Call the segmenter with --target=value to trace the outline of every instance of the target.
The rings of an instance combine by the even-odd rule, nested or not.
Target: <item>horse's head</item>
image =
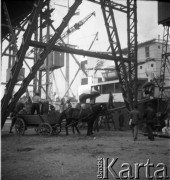
[[[107,104],[101,104],[102,112],[102,113],[106,113],[108,111]]]
[[[105,112],[107,110],[107,106],[104,104],[96,104],[92,106],[92,108],[93,112],[97,114],[101,114]]]

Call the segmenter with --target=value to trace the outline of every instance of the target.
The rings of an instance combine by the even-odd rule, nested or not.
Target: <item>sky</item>
[[[94,43],[91,49],[93,51],[106,51],[109,46],[108,38],[105,26],[101,9],[100,5],[90,2],[86,0],[83,0],[82,4],[78,8],[77,13],[79,10],[79,15],[74,15],[71,19],[69,23],[69,27],[70,27],[94,11],[96,15],[91,17],[81,28],[69,36],[69,43],[76,46],[76,48],[88,50],[89,47],[94,38],[96,33],[98,32],[98,40],[94,42]],[[163,33],[163,26],[158,24],[158,1],[137,1],[137,18],[138,22],[137,25],[138,33],[137,31],[138,37],[138,43],[150,40],[158,37],[159,34],[162,39]],[[74,0],[51,0],[51,8],[55,8],[55,12],[54,10],[51,17],[54,21],[53,24],[56,29],[62,21],[63,17],[67,14],[68,10],[68,2],[70,7],[73,4]],[[118,11],[114,11],[117,28],[120,41],[122,49],[127,47],[127,31],[126,18],[126,14]],[[64,82],[64,78],[63,78],[60,70],[55,70],[54,72],[56,79],[57,86],[59,91],[58,94],[61,98],[64,94],[65,84],[60,82]],[[70,54],[70,82],[71,82],[78,68],[78,67],[74,60]],[[84,77],[82,72],[80,71],[72,86],[72,90],[77,97],[77,88],[80,84],[81,77]],[[5,82],[7,64],[3,57],[2,59],[2,74],[5,76],[2,76],[2,82]],[[115,1],[121,4],[125,4],[127,1],[121,0]],[[84,57],[75,55],[79,62]],[[63,67],[61,71],[65,72],[65,67]],[[28,68],[26,68],[26,73],[29,73]],[[65,43],[67,43],[68,39],[65,39]],[[54,91],[57,91],[54,86],[53,85]],[[54,33],[51,29],[52,35]],[[4,48],[2,45],[2,49]]]
[[[88,49],[88,47],[93,38],[95,33],[99,31],[99,41],[94,44],[93,48],[101,50],[107,50],[103,48],[108,45],[108,40],[105,25],[104,27],[104,22],[102,12],[100,6],[100,5],[84,0],[80,6],[78,8],[79,12],[80,10],[80,15],[76,16],[73,16],[73,17],[70,22],[70,26],[81,19],[88,15],[90,13],[94,11],[96,12],[96,16],[87,21],[83,27],[70,36],[70,43],[73,43],[83,48],[84,49]],[[149,39],[156,38],[158,37],[158,34],[162,35],[162,25],[158,25],[158,14],[157,9],[158,2],[156,1],[137,1],[137,11],[138,25],[137,23],[138,29],[138,41],[139,43],[145,41]],[[122,48],[128,47],[127,46],[127,38],[126,14],[115,10],[114,12],[118,31],[119,36]],[[54,4],[53,3],[57,2],[57,4],[61,4],[67,6],[68,0],[53,0],[51,4],[53,4],[56,9],[55,19],[58,21],[54,23],[61,22],[57,20],[61,20],[64,15],[65,12],[67,12],[67,8],[61,7]],[[114,2],[117,2],[125,5],[126,1],[122,0],[118,0]],[[73,1],[69,0],[70,7]]]

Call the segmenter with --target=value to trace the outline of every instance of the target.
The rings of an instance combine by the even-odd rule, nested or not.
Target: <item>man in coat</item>
[[[153,142],[154,138],[154,135],[152,131],[154,124],[155,113],[154,109],[153,109],[151,104],[148,104],[147,108],[146,109],[144,114],[144,118],[146,123],[146,129],[148,133],[148,139],[152,140]]]

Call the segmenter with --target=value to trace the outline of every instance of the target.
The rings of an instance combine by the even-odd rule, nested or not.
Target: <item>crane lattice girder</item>
[[[24,92],[31,81],[34,77],[37,71],[43,63],[48,54],[50,53],[57,40],[60,38],[61,34],[67,25],[69,21],[74,14],[79,5],[82,3],[82,0],[76,0],[72,6],[70,8],[68,14],[64,17],[62,22],[60,26],[56,29],[55,33],[51,39],[49,41],[49,46],[45,49],[44,50],[40,55],[37,61],[33,66],[30,73],[29,74],[23,81],[23,82],[19,90],[15,93],[14,97],[10,103],[11,104],[4,104],[6,105],[6,109],[3,109],[2,122],[2,128],[4,124],[7,117],[11,111],[14,107],[16,103]],[[38,13],[37,16],[37,18],[40,11],[38,11],[40,7],[41,10],[42,3],[41,6],[38,6],[38,10],[35,12]],[[41,1],[40,1],[41,3],[43,2]],[[29,46],[28,44],[27,46]],[[26,51],[25,52],[26,54]],[[25,54],[24,55],[25,57]]]
[[[163,86],[164,88],[165,74],[166,64],[169,60],[168,59],[170,51],[169,53],[168,50],[168,43],[170,34],[169,33],[169,26],[164,26],[163,38],[162,49],[162,56],[161,61],[160,76],[160,90],[161,94],[160,92],[160,97],[163,98],[164,90],[164,89]]]
[[[105,5],[108,6],[109,6],[113,9],[118,10],[125,13],[127,12],[127,6],[114,2],[114,0],[111,0],[109,3],[109,0],[105,0]],[[101,4],[100,0],[87,0],[89,1],[97,4]]]
[[[121,58],[120,56],[113,56],[108,54],[110,53],[104,54],[106,53],[95,52],[89,51],[78,49],[71,48],[66,46],[62,46],[54,45],[52,49],[52,50],[56,51],[69,53],[74,54],[86,56],[97,58],[109,60],[116,61],[120,62]],[[49,46],[49,43],[45,43],[33,41],[31,41],[30,43],[30,47],[31,46],[39,48],[45,48]],[[122,60],[127,63],[129,62],[129,59],[125,57],[123,57]]]
[[[121,85],[123,97],[127,108],[130,110],[134,109],[133,108],[133,98],[132,89],[128,86],[131,85],[133,82],[128,78],[127,73],[127,67],[124,62],[123,59],[122,52],[119,39],[116,25],[114,17],[114,15],[110,0],[104,1],[105,0],[100,0],[102,10],[106,28],[109,40],[112,53],[113,57],[114,56],[118,53],[120,57],[120,61],[119,63],[115,61],[115,64],[119,80],[119,81]],[[130,62],[129,63],[130,65]]]
[[[65,32],[61,35],[62,40],[63,39],[67,37],[78,29],[80,29],[81,26],[91,17],[93,16],[91,15],[95,15],[95,11],[91,13],[83,19],[76,23]],[[60,43],[62,41],[58,40],[57,43]]]
[[[81,67],[79,67],[74,76],[74,77],[71,82],[67,90],[66,91],[64,97],[66,95],[69,89],[69,87],[70,89],[72,85],[79,72],[81,69]],[[88,49],[89,51],[93,45],[93,44],[97,38],[98,36],[98,32],[97,32],[93,40]]]
[[[3,4],[3,5],[5,12],[7,18],[8,26],[10,30],[12,38],[11,37],[12,40],[11,41],[13,42],[15,54],[18,50],[17,49],[16,41],[17,41],[15,33],[14,33],[11,21],[9,15],[6,5],[5,1]]]
[[[16,42],[17,42],[16,36],[14,31],[13,30],[12,24],[10,19],[9,14],[5,3],[5,1],[3,5],[5,12],[5,13],[7,17],[8,26],[10,30],[12,38],[11,38],[13,43],[14,49],[14,54],[18,53],[16,52],[18,51]],[[28,96],[29,94],[28,89],[26,89],[26,92]],[[28,64],[24,61],[28,67],[29,68]],[[15,58],[15,55],[14,56]],[[18,62],[18,59],[17,60]]]
[[[17,37],[21,31],[22,31],[27,22],[27,19],[31,17],[29,16],[23,21],[23,24],[21,22],[20,27],[18,31],[15,36],[16,36],[16,39],[17,39]],[[13,44],[14,42],[13,38],[12,40],[11,39],[9,40],[7,39],[9,41],[10,41],[6,48],[4,49],[4,51],[2,52],[1,56],[4,56],[9,47],[11,46],[11,44]],[[5,38],[6,39],[6,38]],[[3,40],[2,41],[3,41]]]
[[[86,23],[88,19],[91,19],[89,18],[93,16],[91,15],[95,15],[95,11],[91,13],[84,18],[78,22],[76,23],[65,32],[62,34],[60,38],[56,43],[61,43],[65,45],[65,42],[62,40],[64,39],[69,36],[69,35],[73,33],[78,29],[84,24],[85,24],[85,21]],[[34,48],[30,50],[26,55],[26,56],[30,56],[34,51]],[[80,63],[79,63],[75,57],[73,56],[74,59],[79,67],[81,67]],[[55,32],[55,29],[51,23],[52,30],[53,29]],[[85,75],[87,76],[87,73],[83,70],[82,70]]]
[[[127,29],[128,35],[127,33],[128,49],[128,57],[130,61],[130,62],[128,65],[128,71],[129,82],[129,86],[131,90],[131,96],[133,100],[134,98],[134,104],[137,104],[137,23],[136,0],[127,0]]]
[[[89,18],[90,20],[90,16],[91,18],[93,14],[95,17],[95,11],[91,13],[81,20],[76,23],[63,33],[60,38],[63,39],[64,39],[76,31],[76,30],[80,29],[80,28],[84,23],[85,25],[85,21],[86,23]],[[57,40],[56,44],[61,43],[63,42],[59,39],[60,40]],[[46,36],[43,37],[43,42],[46,42]],[[51,37],[53,36],[51,35],[50,35]],[[53,29],[53,26],[52,27]],[[30,53],[29,54],[30,56]]]
[[[10,100],[12,97],[12,93],[15,85],[17,81],[18,75],[23,64],[24,59],[26,52],[27,51],[29,47],[29,43],[31,39],[34,30],[34,26],[38,18],[38,16],[42,8],[43,1],[39,0],[38,2],[34,4],[34,9],[33,7],[32,15],[29,20],[28,24],[27,29],[24,34],[23,37],[21,45],[19,50],[16,55],[16,58],[17,60],[11,70],[11,76],[12,76],[8,82],[6,86],[5,94],[4,95],[1,101],[2,122],[2,126],[4,125],[6,118],[8,114],[7,110],[8,104]]]

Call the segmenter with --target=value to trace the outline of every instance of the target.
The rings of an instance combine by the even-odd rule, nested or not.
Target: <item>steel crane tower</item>
[[[29,47],[32,35],[39,15],[42,9],[43,4],[44,2],[40,0],[34,4],[34,8],[31,14],[30,18],[28,22],[28,26],[23,36],[22,43],[18,52],[17,51],[17,56],[18,60],[15,63],[11,71],[12,75],[11,79],[8,82],[6,86],[6,90],[1,102],[1,109],[2,115],[1,113],[1,118],[2,124],[1,122],[1,127],[3,127],[7,117],[12,110],[15,106],[16,102],[18,101],[20,97],[26,90],[26,89],[30,82],[34,77],[36,73],[44,61],[47,56],[51,51],[56,42],[60,37],[63,31],[67,25],[69,21],[74,14],[77,8],[82,2],[81,0],[76,0],[72,6],[70,8],[68,14],[64,17],[62,22],[58,28],[56,29],[55,33],[52,38],[48,41],[48,47],[45,49],[43,51],[39,56],[38,60],[37,61],[33,66],[30,73],[29,74],[23,81],[22,85],[18,91],[14,95],[13,100],[12,97],[12,93],[20,70],[22,66],[25,55]]]
[[[116,3],[111,0],[103,1],[105,0],[100,0],[101,7],[103,14],[104,19],[107,32],[111,50],[113,58],[114,57],[118,55],[120,55],[120,59],[119,63],[115,61],[115,65],[122,90],[123,97],[127,108],[129,111],[133,109],[135,104],[137,103],[137,18],[136,1],[128,0],[127,1],[127,6],[122,5]],[[115,20],[113,9],[114,9],[118,10],[127,14],[127,23],[128,51],[128,56],[129,62],[128,64],[124,62],[123,57],[122,51]],[[95,2],[99,3],[98,1]]]
[[[36,0],[34,4],[34,7],[31,13],[28,17],[26,21],[27,27],[24,33],[22,43],[16,55],[17,56],[17,60],[11,70],[11,77],[6,86],[6,90],[4,95],[1,101],[1,114],[2,120],[1,127],[3,127],[6,119],[23,93],[25,93],[27,87],[31,81],[35,76],[37,72],[44,62],[49,53],[53,50],[61,52],[65,52],[69,53],[82,55],[115,61],[116,68],[121,86],[123,95],[127,109],[131,111],[134,107],[134,105],[137,101],[137,22],[136,1],[131,0],[127,0],[127,5],[122,5],[115,2],[111,0],[90,0],[91,2],[99,4],[101,7],[104,19],[109,41],[111,49],[111,56],[109,51],[107,54],[96,52],[85,51],[80,49],[74,49],[66,46],[62,44],[57,44],[55,43],[61,39],[62,33],[65,28],[78,7],[82,2],[82,0],[76,0],[70,8],[69,11],[58,28],[57,29],[53,28],[54,34],[46,43],[42,41],[42,27],[39,33],[39,41],[31,39],[35,29],[38,19],[40,19],[40,26],[43,26],[42,17],[42,11],[43,7],[47,5],[48,1]],[[23,64],[27,51],[30,46],[37,48],[40,48],[41,52],[37,57],[37,61],[35,63],[32,67],[30,72],[26,78],[24,79],[20,88],[12,97],[13,90],[16,83],[19,72]],[[128,57],[123,57],[117,29],[113,10],[117,10],[127,14],[127,19],[128,29],[127,33],[128,41]],[[41,76],[39,76],[39,81],[41,80]],[[80,63],[76,63],[80,66],[81,67]],[[77,59],[73,56],[75,60]],[[52,26],[52,23],[49,24]],[[39,86],[41,87],[41,83]]]

